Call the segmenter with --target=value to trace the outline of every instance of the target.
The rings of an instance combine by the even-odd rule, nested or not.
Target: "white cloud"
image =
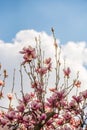
[[[19,55],[19,51],[25,46],[31,45],[34,46],[35,44],[35,37],[41,37],[42,44],[42,48],[45,50],[46,56],[51,56],[54,60],[53,54],[54,56],[53,38],[44,32],[37,32],[34,30],[23,30],[17,33],[15,38],[13,39],[13,43],[5,43],[4,41],[0,41],[0,62],[2,63],[3,69],[6,68],[8,72],[9,76],[7,80],[7,84],[5,90],[5,94],[11,90],[12,84],[12,76],[14,68],[16,68],[16,75],[15,90],[20,92],[20,77],[19,72],[20,64],[22,61],[22,57],[20,53]],[[80,71],[80,78],[82,82],[82,86],[81,90],[82,90],[86,89],[87,81],[87,71],[85,67],[87,63],[87,51],[86,42],[79,42],[77,43],[73,42],[69,42],[60,46],[62,46],[62,55],[60,56],[65,56],[66,58],[66,65],[71,67],[73,75],[74,78],[74,76],[77,71]],[[27,93],[30,89],[28,85],[29,84],[28,81],[27,76],[24,80],[26,79],[26,83],[25,81],[24,83],[26,87],[26,91],[28,89]],[[4,100],[3,104],[0,100],[0,104],[3,105],[1,104],[7,105],[8,102]],[[50,77],[52,78],[50,82],[52,83],[54,80],[54,76]],[[59,44],[59,39],[58,42]],[[51,87],[53,87],[52,85]]]
[[[62,45],[62,49],[64,54],[65,55],[67,64],[70,64],[68,65],[72,68],[74,75],[78,70],[80,72],[79,77],[80,75],[80,79],[82,82],[82,86],[81,90],[86,89],[87,79],[87,67],[86,69],[87,61],[87,57],[86,59],[87,55],[87,51],[86,42],[77,42],[79,43],[71,42],[66,43],[68,44]]]

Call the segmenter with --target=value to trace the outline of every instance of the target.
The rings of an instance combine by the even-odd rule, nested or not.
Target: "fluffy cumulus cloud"
[[[50,36],[44,32],[37,32],[34,30],[23,30],[19,32],[18,32],[13,40],[13,42],[11,43],[5,43],[4,41],[0,41],[0,61],[2,65],[3,69],[6,68],[8,72],[9,77],[8,75],[7,83],[5,89],[5,95],[10,91],[11,91],[12,86],[13,72],[14,68],[16,69],[15,84],[15,90],[19,95],[20,91],[20,73],[19,75],[20,64],[22,61],[22,57],[20,53],[19,55],[19,51],[25,46],[26,46],[30,45],[35,46],[35,37],[39,38],[40,37],[42,44],[42,49],[45,50],[45,55],[47,56],[51,56],[54,60],[54,51],[53,40],[52,36]],[[87,51],[86,42],[79,42],[77,43],[73,42],[69,42],[61,46],[62,50],[61,52],[63,53],[61,55],[63,60],[64,56],[66,60],[66,66],[70,66],[73,74],[72,73],[73,78],[75,74],[75,77],[78,70],[80,73],[80,79],[82,82],[82,84],[81,91],[85,89],[86,89],[87,81],[87,70],[86,66],[87,62]],[[29,90],[30,91],[28,79],[27,77],[24,77],[24,86],[28,93]],[[4,99],[2,103],[0,100],[0,104],[6,105],[9,103],[5,100]],[[54,76],[52,77],[51,75],[51,79],[53,80],[49,81],[52,83],[54,80],[53,81]],[[60,46],[59,40],[57,40],[57,41]],[[19,94],[18,92],[19,90]]]
[[[66,61],[69,66],[71,67],[74,74],[78,71],[79,71],[79,77],[82,82],[82,85],[81,90],[82,90],[86,89],[87,79],[87,57],[86,59],[87,55],[87,48],[86,44],[87,44],[86,42],[79,42],[77,43],[73,42],[69,42],[64,45],[62,45],[62,49],[65,57],[66,57]]]

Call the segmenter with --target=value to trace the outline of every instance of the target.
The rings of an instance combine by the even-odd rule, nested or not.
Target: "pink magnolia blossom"
[[[42,76],[47,73],[47,67],[40,67],[42,68],[37,68],[36,71],[38,73]]]
[[[31,102],[31,109],[33,110],[37,110],[43,107],[42,106],[42,105],[39,101],[35,100]]]
[[[84,99],[86,99],[87,97],[87,90],[86,90],[82,92],[81,93]]]
[[[15,118],[15,113],[16,115],[15,111],[10,111],[4,115],[9,119],[10,120],[16,119]]]
[[[52,92],[55,92],[56,90],[56,88],[50,88],[48,89]]]
[[[72,117],[70,121],[70,122],[73,127],[73,129],[75,128],[79,128],[78,127],[81,123],[81,119],[78,117]]]
[[[45,113],[42,113],[42,114],[40,117],[41,122],[42,120],[46,120],[47,116]]]
[[[71,113],[67,112],[63,115],[65,122],[70,121],[71,117]]]
[[[0,81],[0,86],[3,86],[4,84],[4,83],[1,79]]]
[[[67,69],[63,69],[64,75],[65,77],[69,78],[71,71],[69,67]]]
[[[57,124],[61,126],[62,125],[64,124],[64,119],[63,118],[59,118],[57,122]]]
[[[0,118],[0,122],[2,126],[4,126],[8,123],[8,119],[4,118]]]
[[[24,64],[28,62],[30,62],[34,59],[36,58],[36,54],[35,49],[30,46],[27,48],[26,47],[24,48],[22,49],[24,50],[20,51],[20,53],[25,55],[23,57],[24,61],[22,64]]]
[[[34,98],[34,93],[26,93],[23,98],[24,105],[25,104],[26,104]]]
[[[78,103],[80,103],[82,101],[82,97],[80,96],[72,96],[73,99]]]
[[[50,126],[53,122],[53,120],[51,118],[49,121],[48,119],[47,126]]]
[[[74,85],[78,88],[81,86],[81,82],[78,80],[76,81],[74,81]]]
[[[19,112],[23,112],[25,108],[25,107],[24,103],[20,103],[18,107],[17,105],[17,109]]]
[[[51,58],[47,58],[49,59],[45,59],[44,63],[47,64],[51,63]]]
[[[45,59],[44,63],[45,63],[48,70],[51,71],[52,67],[51,58],[47,58],[49,59]]]
[[[9,100],[12,100],[13,98],[13,94],[12,93],[8,93],[7,96]]]

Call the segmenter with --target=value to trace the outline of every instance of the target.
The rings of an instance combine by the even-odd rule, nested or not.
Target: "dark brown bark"
[[[52,112],[48,112],[47,114],[46,112],[47,117],[44,124],[41,124],[41,121],[38,125],[37,123],[36,126],[35,125],[34,130],[40,130],[47,122],[51,117],[54,117],[52,116],[56,113]]]

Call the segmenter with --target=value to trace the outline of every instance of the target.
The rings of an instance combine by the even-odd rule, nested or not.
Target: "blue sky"
[[[11,42],[14,37],[15,37],[16,33],[20,31],[21,30],[29,29],[33,29],[37,31],[44,31],[48,33],[49,34],[51,34],[50,28],[53,27],[55,28],[56,36],[56,37],[60,39],[61,43],[65,43],[68,41],[87,41],[87,0],[0,0],[0,39],[5,41],[6,42]]]

